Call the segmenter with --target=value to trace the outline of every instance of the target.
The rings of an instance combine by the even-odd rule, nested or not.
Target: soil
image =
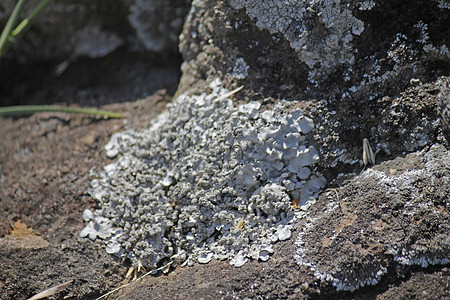
[[[171,100],[174,78],[176,83],[179,77],[173,68],[136,68],[133,76],[129,76],[130,68],[124,66],[110,71],[110,81],[106,77],[100,88],[94,84],[85,87],[80,101],[80,85],[76,83],[76,71],[81,72],[83,65],[74,65],[73,82],[67,78],[51,80],[47,77],[42,79],[52,83],[43,89],[30,86],[27,101],[19,103],[45,103],[43,95],[53,95],[48,103],[58,102],[68,104],[88,105],[123,113],[125,119],[107,119],[93,116],[57,113],[41,113],[30,116],[0,118],[0,242],[0,299],[26,299],[39,292],[67,281],[73,281],[64,289],[50,299],[94,299],[127,282],[124,278],[130,265],[105,252],[104,242],[79,238],[79,232],[85,225],[81,217],[83,210],[96,207],[97,203],[88,194],[89,185],[94,173],[110,162],[103,149],[112,133],[129,128],[143,128],[163,109],[166,103]],[[307,296],[312,299],[393,299],[403,297],[407,299],[443,299],[449,290],[449,269],[440,267],[413,270],[402,277],[387,276],[376,286],[359,289],[356,293],[338,292],[331,286],[322,284],[304,267],[298,266],[292,257],[297,247],[290,240],[275,245],[275,253],[267,263],[251,261],[241,268],[233,268],[226,262],[213,261],[208,264],[176,269],[165,275],[149,276],[111,295],[109,299],[229,299],[233,298],[276,299],[301,299]],[[161,84],[155,86],[143,85],[139,78],[157,78]],[[13,103],[18,99],[10,95],[3,103]],[[140,87],[138,92],[132,92],[133,85]],[[139,100],[146,92],[151,95]],[[118,84],[118,77],[124,80]]]
[[[58,113],[42,113],[20,118],[0,118],[0,134],[3,138],[0,147],[0,237],[4,237],[0,242],[0,299],[25,299],[44,289],[69,280],[74,280],[69,291],[60,295],[78,299],[94,298],[112,289],[123,280],[128,265],[105,253],[103,245],[79,238],[78,234],[84,225],[80,217],[84,209],[97,206],[95,202],[88,195],[89,183],[92,178],[91,171],[108,163],[103,148],[113,132],[123,130],[127,126],[139,128],[157,114],[171,98],[166,91],[162,90],[145,99],[128,103],[108,105],[101,108],[125,113],[126,119],[107,119],[83,115],[73,115]],[[22,244],[33,237],[40,239],[28,246]],[[25,224],[29,231],[17,230],[17,224]]]
[[[26,299],[43,290],[69,280],[73,280],[66,290],[58,294],[57,298],[88,299],[98,297],[116,287],[123,279],[128,267],[125,263],[106,253],[102,244],[77,237],[84,225],[80,216],[84,209],[94,207],[98,204],[88,196],[89,185],[96,168],[102,168],[108,161],[103,149],[111,134],[129,127],[142,128],[164,108],[179,81],[179,67],[175,65],[164,67],[154,66],[153,61],[140,57],[123,57],[122,64],[113,66],[107,62],[118,57],[110,57],[100,59],[75,61],[62,76],[56,77],[53,71],[54,64],[48,63],[35,72],[40,75],[33,78],[24,71],[26,66],[14,71],[15,77],[9,83],[9,93],[4,93],[0,101],[2,105],[23,104],[44,104],[59,103],[64,105],[91,106],[124,113],[125,119],[108,119],[94,116],[58,113],[43,113],[20,117],[0,117],[0,219],[0,299]],[[146,95],[151,96],[135,100]]]

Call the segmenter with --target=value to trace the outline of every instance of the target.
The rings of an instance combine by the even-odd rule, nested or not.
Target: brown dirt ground
[[[23,299],[54,285],[73,279],[72,286],[66,296],[77,298],[90,298],[99,296],[116,286],[123,278],[126,265],[104,252],[103,245],[78,237],[79,232],[83,227],[83,222],[80,218],[82,211],[86,208],[95,207],[96,203],[87,194],[91,177],[90,172],[91,168],[101,167],[107,163],[107,159],[102,149],[112,133],[126,127],[124,120],[132,127],[140,127],[160,112],[170,97],[162,91],[141,101],[123,104],[113,104],[103,108],[123,112],[127,118],[123,120],[105,119],[98,117],[57,113],[43,113],[21,118],[0,118],[0,135],[3,139],[0,143],[0,237],[4,237],[0,242],[0,299]],[[31,237],[37,240],[29,245],[24,245],[24,240],[30,242]],[[22,223],[32,230],[24,230]]]

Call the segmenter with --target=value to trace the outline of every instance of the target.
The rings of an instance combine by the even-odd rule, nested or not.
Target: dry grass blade
[[[53,295],[61,291],[66,288],[68,284],[69,284],[74,280],[70,280],[68,281],[63,283],[57,286],[50,288],[39,293],[35,295],[28,299],[29,300],[33,300],[42,299]]]
[[[172,265],[173,261],[172,261],[161,267],[150,271],[146,273],[140,277],[133,281],[114,289],[107,293],[95,299],[98,300],[102,299],[104,298],[115,292],[120,290],[128,286],[134,282],[138,281],[157,271],[160,271],[166,268],[171,265]],[[132,273],[132,272],[136,270],[134,268],[130,268],[129,272],[128,270],[127,277],[129,275],[128,273]]]
[[[241,86],[231,91],[230,92],[220,96],[219,97],[215,99],[215,101],[219,101],[227,98],[243,89],[244,86]]]
[[[369,139],[364,138],[363,141],[363,160],[364,166],[365,166],[370,163],[374,165],[375,163],[375,155],[372,149],[368,140]]]

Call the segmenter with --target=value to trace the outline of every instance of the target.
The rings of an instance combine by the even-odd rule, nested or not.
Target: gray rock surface
[[[362,287],[376,284],[384,277],[400,277],[414,265],[422,267],[448,264],[449,241],[445,234],[448,229],[448,198],[436,202],[435,194],[447,189],[447,150],[442,146],[431,146],[444,141],[437,113],[437,94],[444,95],[449,79],[446,66],[450,62],[448,30],[443,24],[448,20],[447,7],[440,2],[416,2],[406,11],[403,2],[361,1],[301,1],[295,2],[273,1],[193,1],[178,45],[185,60],[182,66],[183,75],[177,93],[200,94],[217,76],[228,86],[244,85],[244,94],[237,100],[248,104],[240,105],[238,111],[248,113],[248,119],[252,126],[244,126],[242,133],[251,145],[258,136],[258,122],[252,121],[260,114],[269,117],[271,106],[282,98],[291,101],[286,110],[304,107],[315,123],[314,129],[302,132],[320,153],[319,169],[334,185],[364,168],[361,153],[363,138],[369,139],[377,158],[376,162],[389,161],[388,165],[400,164],[394,158],[414,151],[404,161],[421,165],[400,171],[394,168],[382,171],[383,164],[369,169],[339,189],[327,193],[307,211],[305,220],[293,219],[292,228],[298,229],[296,260],[302,270],[307,267],[315,278],[322,282],[318,290],[333,286],[336,290],[353,292]],[[203,265],[220,256],[213,248],[194,257]],[[300,172],[303,164],[291,162],[287,174],[308,178],[309,172]],[[246,262],[246,255],[237,252],[228,257],[232,265],[241,266]],[[251,190],[253,173],[243,172],[239,180]],[[265,262],[273,250],[258,248],[259,256],[247,255]],[[160,182],[170,188],[175,180],[169,178]],[[181,109],[190,109],[189,99],[185,97],[185,106],[177,102]],[[291,236],[280,228],[277,233],[286,240]],[[425,17],[446,15],[437,22]],[[171,115],[177,120],[179,114],[172,110]],[[221,156],[216,152],[208,161]],[[216,139],[210,135],[208,144]],[[165,257],[178,252],[164,253]],[[290,138],[285,134],[287,145]]]
[[[55,271],[50,266],[59,263],[47,259],[63,250],[62,258],[77,254],[75,260],[100,256],[101,261],[96,261],[96,283],[90,290],[85,262],[81,271],[76,274],[79,299],[103,292],[118,281],[116,278],[100,289],[98,284],[111,275],[108,264],[114,261],[114,271],[124,269],[111,253],[130,260],[138,268],[143,265],[153,269],[171,261],[174,266],[186,261],[193,266],[184,268],[166,268],[168,276],[148,277],[122,292],[121,298],[449,298],[449,152],[444,137],[449,134],[445,126],[446,109],[436,109],[448,100],[450,24],[449,1],[317,0],[317,1],[194,0],[181,33],[179,48],[185,60],[178,92],[181,96],[149,128],[113,134],[105,155],[119,159],[105,167],[105,172],[93,182],[92,198],[101,200],[100,210],[95,212],[78,206],[77,225],[64,229],[41,256],[46,260],[42,264],[53,271],[42,273],[41,262],[35,262],[36,271],[20,273],[9,259],[15,247],[4,247],[1,264],[9,267],[1,282],[17,282],[25,295],[32,280],[33,290],[44,286],[32,277],[36,274],[44,282],[65,270],[65,265]],[[106,56],[122,46],[130,51],[170,52],[176,43],[174,33],[187,9],[187,1],[90,1],[57,3],[13,51],[20,61],[84,56],[91,58]],[[40,212],[26,217],[33,221],[33,228],[45,223],[39,230],[50,233],[55,221],[54,212],[72,211],[63,201],[85,193],[88,180],[76,184],[61,197],[51,192],[77,175],[70,168],[60,169],[74,143],[46,150],[47,160],[33,169],[36,195],[30,195],[25,180],[18,185],[6,183],[4,199],[17,199],[14,206],[4,202],[2,216]],[[298,188],[307,197],[308,183],[323,174],[331,186],[303,209],[293,212]],[[26,164],[35,162],[41,153],[35,152],[26,140],[14,149],[15,142],[7,142],[8,153],[1,155],[9,170],[15,170],[15,164],[6,164],[13,158],[34,154]],[[368,139],[376,155],[375,166],[363,166],[362,139]],[[40,173],[53,163],[52,154],[64,149],[66,156],[46,175],[54,180],[48,188]],[[10,140],[18,139],[18,132],[46,124],[11,123]],[[213,103],[222,93],[244,84],[244,89],[232,99]],[[70,231],[92,239],[101,238],[105,244],[71,236],[67,252],[60,245]],[[4,22],[14,1],[0,2],[0,19]],[[25,270],[34,261],[30,252],[23,251],[19,265]],[[48,125],[50,132],[35,135],[51,139],[60,133],[61,125]],[[278,117],[301,111],[307,117],[277,120]],[[81,212],[88,225],[81,231]],[[209,85],[220,77],[221,87]],[[241,147],[241,151],[230,146],[232,140]],[[296,156],[285,155],[297,146]],[[69,166],[79,166],[80,155]],[[278,131],[272,129],[274,122],[280,122]],[[48,124],[64,122],[57,118]],[[233,158],[240,163],[229,166]],[[79,263],[70,266],[80,271]]]
[[[299,264],[309,266],[317,277],[330,282],[339,290],[348,290],[353,291],[362,286],[376,284],[389,269],[400,269],[396,265],[408,266],[417,265],[423,267],[439,264],[444,265],[450,263],[450,227],[448,210],[450,187],[450,152],[440,144],[418,152],[411,153],[405,157],[382,163],[365,171],[343,187],[335,189],[329,189],[307,214],[306,220],[300,223],[301,231],[297,238],[298,251],[295,259]]]
[[[180,38],[180,50],[185,60],[180,90],[184,91],[197,86],[203,80],[210,81],[218,76],[233,82],[237,81],[266,96],[295,97],[306,100],[317,97],[332,100],[342,101],[349,99],[363,103],[367,103],[381,96],[393,95],[404,89],[412,79],[423,82],[434,79],[439,75],[445,75],[450,58],[449,45],[449,19],[448,6],[441,1],[368,1],[353,0],[315,1],[251,1],[237,0],[227,2],[207,0],[194,1]],[[233,70],[244,66],[247,71],[236,77]]]
[[[151,101],[145,100],[106,107],[127,114],[127,120],[104,120],[81,115],[39,114],[29,118],[0,118],[3,141],[0,145],[0,187],[0,229],[3,235],[0,239],[0,266],[3,271],[0,275],[0,293],[5,299],[27,298],[43,290],[68,280],[74,280],[72,284],[53,298],[93,299],[120,286],[129,265],[106,252],[104,243],[77,237],[84,226],[81,213],[87,208],[94,208],[99,204],[87,194],[93,171],[110,163],[103,148],[113,132],[126,130],[127,125],[139,131],[157,114],[155,107],[161,107],[161,96]],[[448,266],[430,265],[426,268],[416,265],[404,265],[394,260],[395,255],[367,248],[375,259],[388,265],[387,271],[375,286],[366,286],[353,292],[337,291],[331,282],[318,280],[309,266],[299,264],[293,259],[299,247],[294,243],[303,227],[300,223],[292,232],[291,239],[277,242],[273,247],[274,252],[266,262],[250,260],[241,268],[235,268],[225,261],[212,260],[207,264],[195,264],[191,267],[176,268],[164,276],[149,276],[112,295],[114,299],[176,298],[181,299],[231,299],[235,298],[296,299],[303,297],[318,299],[392,299],[398,298],[435,299],[447,299],[450,294],[448,285],[450,272]],[[405,203],[412,201],[410,190],[398,195],[383,195],[377,191],[379,184],[374,177],[363,180],[374,189],[368,189],[355,179],[345,183],[339,193],[352,196],[343,203],[349,205],[348,215],[357,213],[360,217],[343,229],[352,244],[359,245],[360,233],[351,239],[350,232],[359,224],[367,224],[369,231],[378,228],[370,222],[381,220],[377,214],[371,215],[370,211],[377,211],[377,206],[366,213],[361,210],[369,206],[367,195],[376,203],[379,195],[384,203],[390,204],[390,198]],[[412,186],[423,192],[423,202],[419,199],[418,204],[436,200],[430,207],[418,207],[419,211],[433,214],[414,215],[414,220],[405,226],[405,232],[412,232],[411,238],[400,242],[410,246],[417,228],[429,232],[431,241],[440,228],[426,225],[435,224],[434,217],[442,221],[441,226],[448,226],[448,186],[442,187],[434,184],[429,191],[418,181]],[[391,178],[399,177],[415,168],[426,172],[425,160],[437,161],[431,154],[449,156],[447,151],[439,146],[432,151],[417,152],[403,158],[388,160],[373,169],[389,174]],[[10,243],[9,227],[17,217],[49,243],[45,249],[22,249],[20,245]],[[404,95],[419,106],[424,105],[433,99],[436,89],[424,85]],[[322,211],[327,211],[327,204],[337,202],[337,194],[331,190],[323,193],[309,209],[311,215],[320,216]],[[388,216],[398,213],[397,217],[387,222],[403,224],[411,207],[386,205]],[[335,275],[342,266],[339,262],[354,262],[351,257],[345,256],[334,265],[322,261],[315,255],[314,259]],[[447,165],[433,169],[442,169],[439,180],[442,184],[448,181]],[[338,210],[332,213],[345,224],[349,223]],[[389,239],[381,235],[382,229],[375,234],[389,245]],[[328,229],[338,221],[331,220],[323,227]],[[412,111],[407,110],[403,113],[408,118],[415,115],[407,115]],[[325,249],[310,252],[330,253]],[[397,170],[398,174],[390,174],[389,169]],[[363,233],[361,243],[369,237]],[[323,220],[329,220],[329,212]],[[93,217],[85,214],[84,219]]]
[[[450,144],[450,82],[448,81],[444,81],[442,85],[442,87],[438,95],[438,111],[443,134],[449,144]]]
[[[443,299],[448,298],[450,291],[447,284],[450,273],[448,267],[450,241],[448,235],[450,225],[448,193],[450,176],[448,160],[450,153],[443,145],[435,145],[426,149],[382,163],[365,171],[339,188],[331,188],[322,193],[317,201],[310,206],[304,219],[294,224],[293,229],[296,244],[290,240],[274,245],[275,252],[269,261],[262,264],[254,261],[248,263],[241,269],[230,268],[228,264],[212,260],[210,264],[179,269],[165,277],[152,278],[133,285],[119,298],[138,297],[179,296],[185,299],[195,297],[231,299],[250,297],[299,299],[299,297],[353,299],[394,299],[402,297],[410,298]],[[183,281],[196,282],[194,287],[187,289],[179,287],[178,283]]]
[[[103,57],[121,47],[133,52],[150,52],[174,55],[182,25],[190,4],[189,0],[173,0],[169,1],[155,0],[148,1],[136,0],[96,1],[70,1],[55,1],[48,6],[45,11],[27,33],[16,42],[10,56],[23,62],[41,60],[51,60],[74,59],[78,57],[88,57],[92,58]],[[12,0],[0,1],[0,29],[5,24],[16,2]],[[31,0],[25,6],[23,17],[27,15],[36,7],[40,0]]]
[[[218,76],[229,86],[245,85],[245,98],[261,102],[272,103],[278,99],[301,100],[312,112],[316,125],[316,146],[322,156],[321,165],[329,171],[323,173],[330,180],[344,170],[357,172],[361,164],[361,145],[364,138],[369,140],[378,158],[382,160],[418,150],[437,141],[442,142],[442,136],[438,135],[439,121],[436,112],[436,99],[432,93],[443,93],[449,78],[437,79],[441,75],[448,75],[450,35],[448,27],[448,6],[441,1],[415,1],[412,5],[402,1],[385,2],[369,1],[238,1],[223,2],[210,0],[193,2],[180,38],[180,50],[185,60],[182,66],[183,74],[179,87],[179,93],[185,91],[200,92],[206,84]],[[416,93],[428,99],[419,105],[410,99]]]
[[[373,1],[240,1],[223,2],[210,0],[193,2],[180,38],[180,50],[185,60],[182,66],[183,73],[179,87],[179,93],[186,91],[198,92],[204,89],[206,84],[218,76],[231,87],[243,84],[245,88],[240,100],[248,99],[270,104],[278,99],[301,100],[315,118],[316,130],[313,134],[316,139],[315,146],[322,156],[321,163],[328,170],[323,174],[329,179],[335,178],[344,169],[346,173],[359,171],[361,164],[361,145],[364,138],[369,140],[378,158],[383,160],[414,151],[438,141],[443,143],[436,108],[435,92],[442,94],[449,78],[437,79],[442,75],[448,75],[450,35],[447,24],[449,20],[448,5],[441,1],[417,1],[408,4],[404,1],[379,2]],[[418,93],[427,100],[418,105],[412,97]]]

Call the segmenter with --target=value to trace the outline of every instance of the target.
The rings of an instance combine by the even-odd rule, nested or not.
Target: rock
[[[448,24],[450,20],[447,6],[438,1],[417,1],[406,9],[402,2],[364,1],[300,1],[292,2],[239,0],[227,2],[209,0],[193,2],[181,35],[179,48],[185,60],[182,66],[183,73],[177,93],[203,91],[207,83],[218,77],[231,86],[244,85],[245,89],[239,99],[253,100],[270,103],[282,99],[295,102],[300,100],[311,108],[316,129],[312,134],[317,138],[315,147],[323,154],[320,164],[325,168],[332,171],[325,175],[329,180],[342,170],[359,172],[361,167],[361,146],[364,138],[368,139],[380,160],[390,159],[403,153],[415,151],[439,141],[435,91],[440,91],[438,76],[448,75],[445,68],[450,62]],[[234,76],[236,67],[245,63],[245,76]],[[411,100],[418,92],[425,99],[418,104]],[[435,16],[432,21],[427,16]]]
[[[449,238],[449,152],[441,145],[448,134],[446,118],[449,54],[449,6],[443,1],[320,0],[316,1],[195,0],[192,4],[181,34],[179,48],[185,60],[177,100],[145,130],[129,128],[112,136],[105,155],[117,159],[92,181],[91,197],[102,202],[93,213],[83,215],[88,223],[81,236],[104,239],[105,246],[86,239],[73,240],[68,232],[78,237],[83,209],[94,205],[86,194],[87,176],[79,178],[76,169],[90,161],[82,156],[71,157],[71,142],[64,148],[51,144],[51,135],[35,137],[47,140],[41,144],[23,140],[16,134],[37,126],[32,119],[14,120],[0,152],[7,174],[1,191],[7,202],[1,216],[27,216],[48,235],[51,245],[37,254],[40,260],[32,265],[34,255],[21,251],[21,261],[10,260],[17,249],[3,248],[2,263],[9,268],[2,276],[8,295],[26,297],[56,275],[77,276],[79,299],[105,292],[114,283],[99,287],[111,274],[107,269],[122,267],[109,253],[131,260],[135,267],[156,268],[168,262],[183,266],[165,276],[147,277],[123,292],[122,298],[290,298],[294,297],[337,298],[447,297]],[[106,9],[100,2],[73,3],[74,13],[68,13],[65,4],[55,5],[13,52],[25,61],[53,57],[104,57],[120,48],[145,53],[175,52],[173,31],[181,24],[181,9],[173,15],[170,7],[187,7],[186,1],[120,1]],[[86,202],[77,210],[76,227],[69,227],[64,214],[73,211],[66,201],[84,197]],[[375,166],[362,166],[362,139],[367,139],[376,154]],[[40,35],[50,27],[58,38],[63,30],[67,34],[39,48]],[[230,99],[216,100],[230,89],[244,84],[244,89]],[[86,278],[95,262],[97,273],[94,289]],[[314,204],[314,199],[326,183],[325,176],[334,188],[325,191]],[[54,263],[60,268],[46,274],[35,273],[43,267],[50,270]],[[66,27],[54,26],[55,15],[64,20]],[[59,224],[67,224],[59,234],[51,230]],[[43,174],[27,174],[29,165]],[[68,272],[65,258],[75,257]],[[14,1],[1,2],[10,12]],[[54,155],[54,149],[66,149],[63,156]],[[91,156],[106,158],[91,148]],[[229,147],[232,137],[239,147]],[[99,168],[106,161],[92,162]],[[1,21],[8,15],[0,9]],[[51,174],[46,173],[47,166],[53,166]],[[130,114],[143,111],[135,107]],[[436,111],[439,103],[440,124]],[[59,169],[69,163],[69,170]],[[88,126],[103,126],[87,122]]]
[[[443,134],[449,145],[450,145],[450,80],[445,80],[441,80],[442,86],[440,93],[438,95],[438,113],[440,118]]]
[[[131,1],[127,18],[130,24],[134,29],[137,35],[139,41],[147,50],[155,52],[172,51],[177,47],[179,34],[183,25],[186,14],[190,4],[190,0],[172,0],[168,1],[156,0],[137,0]]]
[[[53,136],[42,136],[41,126],[49,117],[43,113],[29,118],[0,118],[0,130],[4,139],[0,146],[0,157],[2,169],[0,194],[2,199],[9,199],[0,203],[1,226],[2,234],[6,234],[13,219],[17,217],[25,221],[48,239],[50,245],[39,250],[21,249],[2,244],[0,260],[5,270],[0,276],[5,285],[0,286],[0,292],[7,298],[27,298],[57,283],[75,279],[73,285],[57,296],[79,299],[94,298],[106,293],[121,285],[127,270],[126,264],[106,252],[105,247],[101,242],[78,238],[78,234],[83,227],[82,213],[88,207],[93,209],[98,201],[87,196],[91,177],[99,178],[94,168],[109,163],[105,153],[99,152],[119,125],[120,130],[126,130],[122,120],[100,120],[93,122],[91,116],[67,115],[67,124],[58,129],[58,134]],[[261,247],[261,260],[250,259],[240,268],[231,267],[228,262],[215,259],[204,265],[195,263],[190,267],[177,268],[165,276],[148,276],[113,296],[120,299],[179,298],[184,299],[201,298],[253,298],[258,295],[264,298],[279,299],[304,297],[317,298],[333,298],[389,299],[414,295],[418,298],[441,299],[448,298],[447,284],[449,273],[448,267],[440,265],[428,266],[425,270],[419,265],[408,266],[394,260],[395,255],[387,253],[383,259],[378,249],[368,248],[368,255],[373,255],[375,262],[385,263],[388,267],[379,284],[357,290],[353,293],[338,291],[327,281],[320,282],[307,265],[298,265],[293,256],[299,248],[293,243],[304,226],[300,222],[292,231],[292,239]],[[370,188],[354,180],[349,182],[337,193],[333,190],[327,191],[308,211],[319,217],[324,210],[323,228],[327,229],[335,224],[350,224],[342,230],[349,232],[364,221],[368,229],[376,233],[376,237],[386,240],[381,234],[386,227],[376,221],[380,218],[369,211],[364,215],[367,219],[362,219],[362,209],[370,205],[366,196],[377,191],[380,185]],[[370,170],[400,177],[415,168],[427,174],[425,161],[439,161],[440,157],[448,156],[441,146],[432,151],[417,153],[383,163]],[[403,241],[396,239],[394,243],[406,245],[420,253],[421,239],[416,243],[411,243],[416,229],[430,236],[430,245],[429,253],[438,253],[439,244],[432,241],[441,228],[434,226],[424,227],[442,220],[441,224],[448,225],[448,209],[444,206],[444,219],[438,216],[439,208],[431,214],[414,215],[414,220],[404,228],[413,234]],[[413,183],[411,189],[397,197],[409,197],[410,191],[418,187],[426,199],[437,199],[431,206],[420,207],[422,202],[418,201],[418,213],[437,208],[448,199],[448,184],[441,189],[441,184],[448,180],[448,165],[436,168],[442,168],[442,177],[428,188],[427,182],[436,176]],[[155,108],[155,102],[147,100],[148,104],[136,114],[136,103],[122,103],[120,111],[132,113],[133,127],[146,122],[150,111]],[[421,106],[429,102],[430,85],[424,85],[407,93],[411,103]],[[93,129],[100,138],[84,151],[72,151],[76,141]],[[340,199],[347,195],[343,203],[350,205],[346,218],[326,205],[336,201],[340,191]],[[397,201],[386,207],[389,214],[407,211]],[[107,245],[107,251],[121,251],[111,239]],[[186,260],[186,253],[174,250],[175,256],[180,256],[178,263]],[[380,193],[381,202],[390,203],[391,199]],[[325,223],[332,213],[339,219]],[[357,246],[360,232],[350,242]],[[349,261],[349,257],[344,255],[342,260],[335,260],[336,263]],[[337,270],[329,262],[324,270]],[[377,264],[370,264],[363,271],[370,271]],[[369,237],[364,231],[361,242],[367,241]],[[351,213],[360,216],[352,223]],[[316,236],[318,241],[331,235]],[[335,243],[336,250],[339,254],[339,244]],[[265,262],[261,261],[270,255],[270,259]]]
[[[450,188],[450,152],[440,144],[421,151],[409,154],[406,157],[384,162],[362,173],[340,189],[330,190],[322,195],[310,208],[305,221],[300,225],[301,231],[296,242],[299,247],[295,259],[299,264],[310,267],[317,278],[329,282],[339,290],[353,291],[363,286],[376,284],[388,270],[401,270],[398,265],[409,266],[416,265],[424,268],[430,265],[444,265],[450,263],[450,221],[447,205]]]
[[[19,60],[23,63],[29,61],[74,59],[81,56],[93,58],[105,56],[123,46],[130,52],[170,53],[175,55],[178,39],[190,2],[186,0],[172,0],[168,1],[156,0],[145,1],[139,0],[119,0],[110,2],[98,1],[70,1],[61,2],[55,1],[48,6],[44,12],[31,27],[30,31],[21,37],[14,46],[10,57]],[[0,3],[0,24],[5,24],[16,2],[7,0]],[[41,0],[31,0],[25,6],[23,15],[28,15],[38,4]]]
[[[438,1],[416,1],[405,6],[402,1],[387,2],[374,0],[366,1],[357,0],[339,1],[290,1],[272,0],[268,1],[246,0],[222,1],[205,0],[193,2],[181,35],[179,48],[185,60],[182,67],[183,73],[179,90],[181,92],[201,86],[203,81],[209,82],[219,76],[225,82],[244,84],[246,88],[260,92],[267,97],[312,99],[316,98],[340,101],[347,99],[367,103],[383,95],[398,93],[410,84],[411,78],[418,82],[426,82],[446,73],[445,68],[450,59],[448,25],[450,21],[449,7]]]

